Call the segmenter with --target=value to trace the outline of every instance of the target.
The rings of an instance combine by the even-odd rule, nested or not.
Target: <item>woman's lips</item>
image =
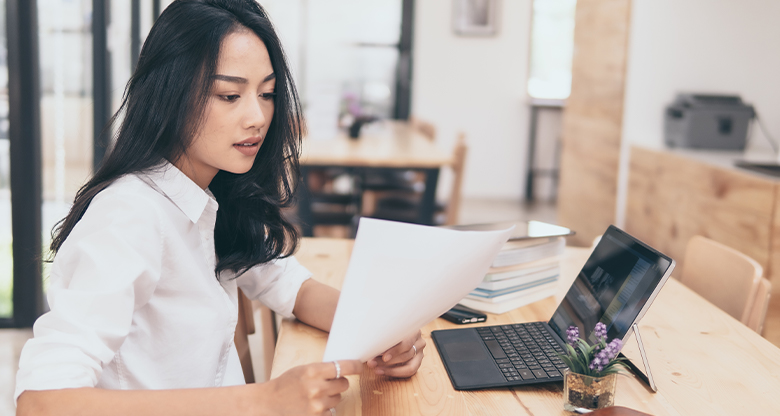
[[[242,142],[234,144],[233,147],[237,150],[243,154],[247,156],[252,156],[256,155],[259,150],[260,145],[262,141],[252,138],[254,139],[248,139]]]

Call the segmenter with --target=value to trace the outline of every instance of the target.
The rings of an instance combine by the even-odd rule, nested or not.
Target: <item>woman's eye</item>
[[[276,95],[275,91],[270,93],[264,93],[260,94],[260,97],[265,100],[272,100]]]
[[[220,95],[220,98],[228,102],[233,102],[240,98],[240,96],[238,95]]]

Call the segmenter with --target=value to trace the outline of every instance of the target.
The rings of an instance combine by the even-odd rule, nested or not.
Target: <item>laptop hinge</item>
[[[618,354],[621,357],[626,359],[624,361],[637,378],[646,384],[655,394],[658,390],[653,378],[650,368],[637,323],[633,323],[632,327],[639,349],[645,370],[646,374],[642,371],[622,353]]]

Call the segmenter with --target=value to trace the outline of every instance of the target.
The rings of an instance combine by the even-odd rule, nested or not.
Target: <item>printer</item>
[[[677,95],[675,101],[666,107],[664,118],[664,127],[665,143],[671,147],[679,147],[705,149],[738,150],[745,150],[748,126],[755,114],[752,106],[743,102],[739,96],[697,94],[682,93]]]

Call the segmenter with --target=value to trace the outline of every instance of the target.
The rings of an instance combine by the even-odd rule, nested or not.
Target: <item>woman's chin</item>
[[[223,170],[230,173],[237,174],[237,175],[244,174],[250,171],[252,166],[252,164],[236,164],[238,165],[228,166],[222,169]]]

